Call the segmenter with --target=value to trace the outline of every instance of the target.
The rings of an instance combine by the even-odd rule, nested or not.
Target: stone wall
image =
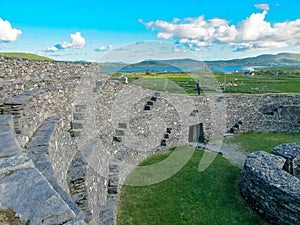
[[[228,131],[233,133],[240,132],[272,132],[295,133],[300,133],[300,95],[284,94],[279,94],[277,95],[260,95],[232,96],[226,96],[227,119],[226,119]]]
[[[22,149],[17,140],[13,125],[13,119],[12,115],[0,115],[0,134],[1,138],[0,153],[0,208],[3,209],[13,208],[22,221],[29,221],[31,225],[46,224],[50,225],[55,224],[76,224],[85,225],[86,223],[81,219],[81,215],[77,207],[68,197],[56,182],[55,175],[50,162],[48,154],[49,140],[57,122],[57,118],[53,118],[45,122],[41,129],[36,134],[36,135],[28,145],[28,150]],[[40,138],[42,136],[45,138]]]
[[[239,183],[240,192],[242,196],[250,206],[252,208],[259,214],[272,224],[279,224],[294,225],[299,224],[300,220],[300,180],[296,177],[290,174],[283,169],[285,164],[286,159],[280,156],[260,151],[250,154],[246,159]],[[286,145],[285,152],[290,151],[292,155],[294,151]],[[298,152],[300,147],[300,142],[297,145]]]
[[[294,143],[290,144],[283,144],[273,149],[272,152],[273,154],[278,155],[286,159],[283,169],[287,172],[291,174],[300,178],[300,143]]]
[[[98,65],[91,63],[79,63],[34,61],[23,59],[11,59],[0,56],[0,114],[12,115],[15,136],[21,150],[27,153],[26,160],[34,162],[33,169],[45,176],[42,180],[49,178],[47,186],[52,185],[63,198],[65,202],[69,201],[68,196],[76,203],[80,211],[75,213],[81,216],[90,224],[114,224],[114,219],[116,215],[115,202],[119,190],[130,172],[142,161],[154,153],[163,149],[183,144],[188,144],[188,137],[189,127],[196,124],[203,123],[205,140],[222,136],[226,132],[264,131],[287,132],[299,132],[299,95],[228,96],[219,95],[205,96],[184,96],[144,89],[134,84],[125,85],[115,80],[108,80],[109,76],[99,73]],[[10,154],[3,150],[3,155]],[[34,155],[32,150],[37,150]]]
[[[90,98],[90,93],[94,93],[92,87],[97,86],[99,71],[98,65],[89,63],[78,63],[35,61],[23,59],[12,59],[0,57],[0,94],[1,98],[0,105],[0,114],[13,115],[14,128],[20,147],[25,147],[24,151],[35,163],[34,167],[50,182],[46,186],[50,184],[67,205],[72,208],[74,217],[74,212],[79,216],[81,215],[68,197],[70,193],[67,180],[67,175],[72,161],[78,149],[78,139],[72,137],[71,133],[72,129],[73,112],[78,104]],[[48,123],[47,121],[52,121],[55,115],[55,122]],[[87,95],[81,94],[83,91]],[[31,224],[41,224],[33,222]]]

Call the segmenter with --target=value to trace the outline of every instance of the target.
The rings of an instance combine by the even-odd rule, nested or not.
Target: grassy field
[[[300,68],[277,68],[275,69],[263,69],[256,71],[254,76],[246,76],[241,73],[225,74],[222,72],[217,71],[211,72],[204,72],[202,71],[186,73],[188,72],[155,72],[151,71],[139,72],[124,72],[122,74],[128,77],[129,82],[135,82],[140,85],[150,89],[161,91],[168,91],[165,84],[167,80],[173,81],[177,85],[183,89],[188,94],[197,94],[195,81],[199,79],[205,92],[209,92],[218,88],[225,93],[239,93],[254,94],[277,93],[300,93]],[[113,76],[115,78],[119,77],[122,73],[114,73]],[[178,90],[172,91],[173,87],[169,91],[177,93]]]
[[[36,55],[37,54],[25,53],[9,52],[3,52],[1,53],[0,51],[0,56],[10,57],[15,58],[22,58],[36,60],[41,60],[54,61],[53,59],[42,56]]]
[[[150,225],[181,225],[185,224],[192,225],[207,225],[216,224],[224,225],[241,224],[245,225],[260,224],[267,224],[248,207],[238,194],[237,187],[240,172],[239,168],[234,166],[219,154],[206,171],[202,172],[198,171],[199,162],[203,154],[203,150],[196,150],[193,156],[183,169],[178,172],[177,174],[165,181],[154,185],[141,187],[125,186],[122,187],[118,202],[118,210],[117,225],[133,225],[137,224],[141,225],[145,224]],[[300,141],[300,134],[262,133],[245,133],[227,137],[223,140],[228,144],[234,144],[240,146],[240,149],[247,154],[262,149],[269,152],[276,146],[280,144]],[[143,166],[154,164],[166,159],[173,149],[154,155],[141,164]]]
[[[226,93],[248,93],[253,94],[268,93],[300,93],[300,69],[293,69],[287,68],[285,69],[263,69],[259,71],[253,76],[246,76],[242,74],[217,75],[217,78]]]
[[[239,146],[239,150],[244,152],[248,154],[252,152],[263,150],[264,151],[271,152],[273,148],[281,144],[288,143],[296,142],[300,142],[300,134],[275,133],[240,133],[242,134],[237,134],[233,136],[228,136],[224,138],[224,142],[228,144],[234,144]]]
[[[153,225],[206,225],[215,224],[224,225],[241,224],[245,225],[260,224],[266,224],[263,220],[249,209],[242,200],[237,191],[237,185],[240,169],[232,165],[219,154],[206,171],[202,172],[198,171],[199,162],[203,153],[203,150],[197,150],[191,159],[184,168],[175,175],[161,183],[149,186],[141,187],[124,186],[119,197],[117,225],[122,225]],[[153,163],[161,160],[166,157],[166,153],[156,155],[149,159]]]

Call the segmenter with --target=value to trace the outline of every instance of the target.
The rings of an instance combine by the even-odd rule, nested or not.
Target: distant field
[[[128,77],[129,82],[136,82],[146,88],[161,91],[167,88],[167,82],[164,80],[170,80],[183,89],[188,94],[196,94],[196,85],[195,81],[199,79],[203,85],[203,89],[207,92],[212,91],[212,87],[218,86],[219,90],[225,93],[236,93],[255,94],[278,93],[300,93],[300,68],[280,68],[276,69],[272,68],[273,69],[263,69],[256,71],[254,76],[246,76],[242,73],[226,74],[222,72],[215,71],[212,73],[199,71],[199,72],[155,72],[151,71],[143,72],[122,72],[123,75]],[[113,78],[120,77],[121,73],[113,73]],[[169,92],[175,92],[178,90],[172,91]],[[175,88],[173,83],[173,87],[171,89]],[[142,82],[137,80],[143,80]]]
[[[262,69],[256,72],[254,76],[246,76],[242,74],[216,75],[216,77],[223,87],[226,93],[248,93],[252,94],[261,93],[300,93],[300,68],[279,68],[277,69]]]
[[[0,51],[0,56],[10,57],[15,58],[22,58],[36,60],[40,60],[55,61],[52,59],[47,57],[41,56],[35,54],[27,53],[8,52],[3,52],[1,53]]]

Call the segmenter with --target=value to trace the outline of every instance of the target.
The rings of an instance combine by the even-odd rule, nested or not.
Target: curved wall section
[[[286,159],[280,156],[261,151],[250,154],[246,159],[239,183],[239,187],[241,195],[252,208],[269,222],[273,224],[279,224],[294,225],[299,224],[300,220],[300,180],[296,177],[283,170],[286,160]]]

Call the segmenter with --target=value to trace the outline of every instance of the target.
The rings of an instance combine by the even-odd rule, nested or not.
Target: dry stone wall
[[[114,224],[116,215],[115,203],[119,189],[132,169],[147,157],[162,149],[182,144],[188,144],[189,126],[203,123],[205,139],[222,136],[226,132],[265,131],[288,132],[299,132],[299,95],[229,96],[218,95],[212,96],[184,96],[144,89],[134,84],[123,84],[115,80],[108,80],[109,76],[99,73],[98,65],[91,63],[79,63],[34,61],[23,59],[11,59],[0,56],[0,113],[4,118],[9,117],[10,129],[15,129],[11,136],[5,136],[6,142],[0,152],[1,175],[13,168],[19,171],[19,164],[28,167],[41,175],[41,182],[47,182],[46,186],[54,189],[64,207],[68,208],[70,217],[63,221],[68,224]],[[0,177],[0,183],[10,179]],[[77,204],[78,209],[72,205],[71,200]],[[1,129],[9,129],[4,124]],[[10,144],[18,147],[9,148]]]
[[[254,210],[272,224],[289,225],[294,225],[299,224],[300,220],[300,180],[295,176],[285,171],[285,167],[286,159],[281,156],[260,151],[250,154],[246,159],[239,183],[240,192],[242,196]],[[290,145],[280,146],[285,155],[294,154],[300,150],[300,143]],[[297,146],[297,150],[295,151],[291,150]],[[274,150],[278,153],[278,148]]]
[[[0,110],[1,114],[12,115],[14,129],[21,150],[27,157],[33,161],[33,168],[39,172],[44,178],[39,182],[46,182],[45,186],[54,189],[58,197],[66,207],[70,209],[71,217],[58,223],[68,222],[71,218],[76,220],[69,221],[69,224],[86,224],[80,219],[82,215],[77,207],[68,196],[70,193],[67,181],[67,175],[72,161],[77,150],[77,140],[71,137],[71,125],[73,109],[78,102],[83,101],[87,96],[81,95],[77,97],[81,90],[85,88],[86,83],[81,80],[86,77],[89,82],[89,86],[95,85],[98,68],[97,64],[85,63],[78,63],[56,62],[34,61],[23,59],[12,59],[1,57],[0,60]],[[15,168],[14,165],[25,160],[23,156],[16,155],[13,159],[6,159],[5,168]],[[29,205],[33,203],[28,201],[28,204],[23,204],[24,208],[18,208],[17,213],[25,209],[28,210],[34,209]],[[47,224],[47,223],[31,217],[30,216],[31,224]],[[49,214],[54,213],[49,205]],[[29,196],[34,193],[28,192]]]
[[[300,95],[284,94],[279,94],[277,95],[260,95],[232,96],[226,96],[227,119],[226,119],[228,131],[233,133],[242,132],[273,132],[296,133],[300,133]]]

